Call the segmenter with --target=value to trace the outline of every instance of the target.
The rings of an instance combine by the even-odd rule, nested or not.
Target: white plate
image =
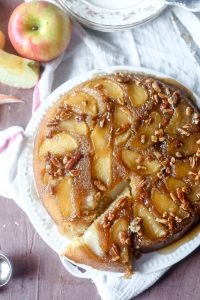
[[[87,27],[101,31],[112,31],[126,29],[142,24],[150,20],[159,14],[166,6],[163,1],[159,0],[117,0],[119,1],[113,0],[57,0],[58,3],[65,9],[78,21],[82,23]]]
[[[35,190],[33,176],[33,147],[34,139],[41,121],[49,109],[59,98],[63,94],[76,85],[97,75],[108,73],[119,70],[120,71],[127,71],[140,73],[144,73],[164,78],[169,78],[169,76],[148,69],[129,67],[125,67],[112,67],[108,68],[103,71],[99,70],[88,72],[80,76],[74,78],[61,85],[51,94],[47,98],[34,115],[28,125],[25,132],[27,137],[25,143],[24,148],[20,157],[18,167],[18,179],[20,191],[20,198],[26,212],[31,222],[36,230],[43,239],[53,250],[59,254],[61,254],[69,242],[70,241],[59,233],[55,224],[39,200]],[[161,250],[142,255],[140,259],[135,262],[135,270],[139,272],[149,273],[155,271],[157,271],[174,264],[181,260],[197,248],[200,244],[200,229],[196,231],[186,237],[166,250]],[[63,261],[68,270],[72,265],[66,259]],[[91,270],[91,267],[85,266],[83,267],[87,270]],[[197,99],[198,104],[200,104],[199,99]]]

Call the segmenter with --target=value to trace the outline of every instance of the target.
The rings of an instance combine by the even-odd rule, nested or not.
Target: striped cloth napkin
[[[200,68],[195,62],[191,54],[174,29],[171,20],[171,14],[169,8],[155,20],[136,29],[123,32],[107,33],[99,33],[84,29],[78,24],[74,22],[72,38],[70,45],[66,52],[61,56],[50,63],[44,64],[44,70],[40,79],[35,87],[33,97],[33,114],[49,94],[53,90],[58,86],[67,80],[86,71],[112,65],[128,65],[141,66],[162,72],[177,79],[199,95],[200,91],[199,79],[200,75]],[[68,270],[76,276],[92,279],[96,286],[100,295],[103,300],[128,300],[142,292],[153,284],[165,273],[166,269],[152,273],[145,274],[135,273],[131,279],[125,279],[117,275],[112,273],[96,272],[83,274],[65,265]],[[17,175],[17,165],[21,150],[23,148],[24,132],[23,128],[15,126],[0,132],[0,163],[1,167],[0,172],[0,195],[13,199],[23,210],[23,205],[19,200],[18,196]],[[200,20],[193,14],[177,8],[174,11],[181,20],[188,28],[196,41],[200,46]]]

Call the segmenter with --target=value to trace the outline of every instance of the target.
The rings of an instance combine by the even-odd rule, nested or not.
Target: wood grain
[[[13,264],[14,272],[11,282],[4,288],[0,289],[0,299],[5,300],[64,300],[68,299],[73,300],[101,300],[93,283],[88,280],[75,278],[66,271],[60,262],[58,257],[40,238],[21,209],[10,199],[0,197],[0,251],[8,255]],[[162,279],[146,292],[134,299],[139,300],[180,300],[200,300],[199,294],[200,278],[199,274],[200,264],[200,252],[198,248],[194,253],[171,269]],[[31,115],[31,108],[32,90],[25,91],[13,89],[5,86],[0,86],[0,92],[13,94],[22,98],[26,104],[1,105],[0,108],[0,129],[5,128],[11,125],[19,125],[25,127]],[[0,1],[0,29],[7,33],[7,24],[9,16],[14,7],[22,1],[16,0],[5,1]],[[6,49],[11,52],[14,52],[7,38]]]

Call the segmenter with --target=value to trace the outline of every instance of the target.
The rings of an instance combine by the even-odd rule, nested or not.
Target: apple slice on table
[[[22,100],[15,96],[11,95],[0,94],[0,104],[4,104],[15,103],[24,103],[23,100]]]
[[[1,30],[0,33],[0,49],[3,49],[5,45],[5,36],[3,32]]]
[[[11,54],[8,53],[0,49],[0,82],[7,85],[12,86],[10,87],[22,88],[26,89],[34,87],[37,82],[39,78],[39,64],[31,60],[27,59]]]

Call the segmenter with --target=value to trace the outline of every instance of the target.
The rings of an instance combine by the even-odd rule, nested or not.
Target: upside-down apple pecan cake
[[[192,100],[190,93],[176,82],[143,75],[124,73],[116,73],[98,77],[78,85],[68,92],[50,109],[39,128],[34,147],[34,173],[36,186],[39,196],[47,210],[63,234],[69,237],[72,241],[65,251],[65,255],[70,259],[76,262],[89,265],[98,269],[117,271],[124,271],[130,267],[134,253],[151,251],[162,247],[181,237],[198,219],[200,214],[200,115]]]

